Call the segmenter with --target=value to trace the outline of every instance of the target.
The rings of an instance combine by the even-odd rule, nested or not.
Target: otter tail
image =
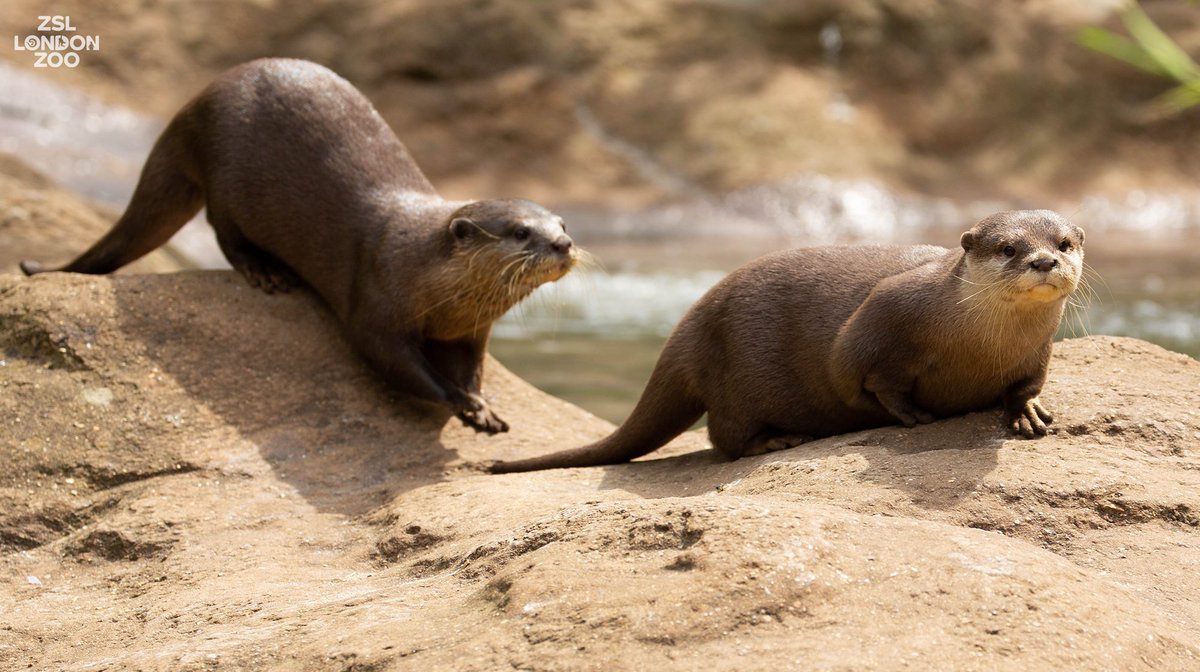
[[[706,412],[703,402],[690,391],[684,377],[668,361],[676,358],[661,357],[641,397],[628,419],[609,436],[589,445],[532,458],[514,461],[493,463],[489,467],[490,473],[512,473],[557,468],[596,466],[626,462],[651,452],[686,430]]]
[[[157,141],[148,158],[128,207],[110,231],[89,249],[73,261],[59,268],[46,268],[39,262],[26,260],[19,263],[26,276],[51,271],[61,271],[94,274],[110,273],[152,251],[163,244],[198,212],[203,203],[203,192],[189,169],[194,163],[183,139],[184,131],[178,116]]]

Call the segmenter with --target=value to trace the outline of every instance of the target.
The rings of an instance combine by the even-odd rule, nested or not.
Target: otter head
[[[513,289],[526,294],[538,285],[561,278],[572,268],[578,258],[578,251],[566,231],[563,219],[538,204],[524,200],[481,200],[462,206],[451,215],[448,226],[455,245],[455,251],[466,259],[472,273],[495,274],[497,279]]]
[[[1001,211],[984,219],[962,235],[960,242],[965,252],[968,284],[962,290],[970,295],[1020,304],[1044,304],[1061,301],[1075,290],[1082,275],[1084,231],[1056,213],[1048,210]]]

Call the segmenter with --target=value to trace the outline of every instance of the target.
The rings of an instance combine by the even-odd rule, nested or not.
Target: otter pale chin
[[[293,59],[261,59],[228,70],[177,113],[154,145],[128,208],[107,235],[71,263],[53,270],[28,260],[20,265],[28,275],[52,270],[97,274],[110,273],[159,247],[204,205],[220,246],[233,268],[264,292],[286,291],[302,281],[312,287],[338,316],[346,336],[364,358],[400,393],[445,408],[478,431],[494,433],[509,429],[480,394],[482,370],[492,322],[542,283],[561,278],[579,257],[560,217],[533,202],[522,200],[446,201],[439,196],[406,149],[366,98],[348,82],[320,65]]]
[[[494,473],[618,463],[645,455],[687,429],[707,411],[709,436],[715,450],[729,459],[792,447],[811,439],[892,424],[913,425],[1000,405],[1008,431],[1028,439],[1044,435],[1053,419],[1037,398],[1046,379],[1053,338],[1069,295],[1076,289],[1082,274],[1084,232],[1053,211],[1006,211],[985,218],[961,236],[959,249],[924,246],[873,246],[796,249],[765,256],[729,274],[690,309],[668,340],[644,392],[629,418],[611,435],[591,445],[535,458],[488,465]]]
[[[1026,292],[1030,300],[1037,302],[1047,302],[1065,299],[1067,295],[1062,289],[1055,285],[1047,283],[1041,283],[1031,288]]]

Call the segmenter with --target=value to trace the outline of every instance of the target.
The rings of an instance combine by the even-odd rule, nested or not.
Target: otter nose
[[[1030,262],[1032,268],[1038,271],[1045,272],[1049,271],[1058,265],[1058,260],[1052,257],[1042,257]]]
[[[560,254],[566,254],[571,248],[574,242],[569,238],[565,236],[557,239],[550,244],[551,249]]]

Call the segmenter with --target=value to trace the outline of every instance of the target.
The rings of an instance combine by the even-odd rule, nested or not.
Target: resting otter
[[[521,200],[445,201],[436,192],[402,144],[365,97],[345,80],[318,64],[289,59],[261,59],[223,73],[173,118],[152,149],[128,208],[109,233],[73,262],[54,270],[26,260],[21,266],[28,275],[48,270],[107,274],[159,247],[204,205],[220,246],[232,266],[252,284],[268,292],[285,291],[302,279],[330,305],[353,345],[394,387],[419,399],[444,406],[473,428],[493,434],[508,429],[480,396],[480,378],[492,322],[542,283],[558,279],[570,270],[578,255],[560,218],[537,204]]]
[[[730,274],[695,304],[670,337],[642,396],[628,420],[610,436],[588,446],[524,460],[491,464],[495,473],[618,463],[649,453],[689,427],[708,411],[708,433],[715,449],[730,459],[794,446],[809,439],[897,423],[909,426],[1002,403],[1010,430],[1028,438],[1046,434],[1051,417],[1037,400],[1046,375],[1052,340],[1068,297],[1081,278],[1084,232],[1054,212],[1041,210],[1004,212],[986,218],[961,237],[961,251],[932,246],[838,247],[789,250],[763,257]]]

